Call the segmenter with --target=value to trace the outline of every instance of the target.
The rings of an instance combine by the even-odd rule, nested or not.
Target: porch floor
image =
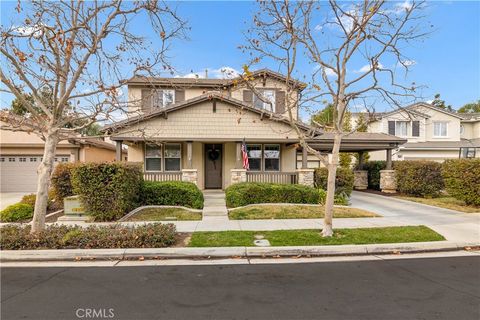
[[[222,190],[203,190],[204,200],[204,206],[202,214],[202,220],[228,221],[228,211],[226,206],[225,197],[225,192]]]

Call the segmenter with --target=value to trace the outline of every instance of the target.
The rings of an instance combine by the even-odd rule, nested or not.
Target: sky
[[[450,1],[446,2],[435,1],[429,2],[426,11],[428,21],[433,27],[434,32],[426,39],[405,49],[409,57],[416,62],[408,76],[409,81],[428,86],[422,93],[425,101],[431,100],[436,93],[440,93],[443,100],[457,109],[467,103],[480,99],[480,1]],[[188,24],[191,29],[187,32],[188,40],[175,41],[169,54],[178,75],[187,75],[193,71],[203,76],[206,68],[210,77],[222,77],[220,69],[228,67],[239,71],[249,58],[237,47],[245,43],[245,35],[256,8],[256,3],[249,1],[231,1],[227,2],[215,1],[195,1],[193,2],[170,2],[171,6],[177,7],[178,13]],[[1,15],[2,25],[10,20],[16,1],[1,1]],[[312,65],[300,64],[296,73],[306,75],[312,72]],[[1,105],[9,105],[11,97],[2,93]],[[265,61],[259,66],[277,69],[273,63]],[[381,111],[387,107],[379,106],[375,110]],[[145,28],[147,35],[149,30]]]

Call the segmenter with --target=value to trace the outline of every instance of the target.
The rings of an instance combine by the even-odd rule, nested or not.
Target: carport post
[[[392,170],[392,149],[387,149],[386,152],[386,170]]]
[[[358,166],[357,170],[363,170],[364,160],[364,153],[365,152],[362,151],[358,152],[359,161],[358,162]]]
[[[116,142],[116,156],[115,160],[118,161],[122,161],[122,142],[124,141],[119,140],[117,141]]]

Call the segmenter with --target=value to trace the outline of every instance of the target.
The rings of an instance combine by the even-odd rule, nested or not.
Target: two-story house
[[[295,100],[306,86],[299,81],[286,79],[283,75],[264,69],[253,72],[247,84],[241,77],[235,79],[167,78],[134,77],[128,83],[129,106],[130,116],[126,120],[115,123],[105,128],[120,150],[123,143],[128,145],[128,161],[143,162],[146,179],[159,181],[172,180],[194,181],[201,189],[225,188],[233,182],[246,181],[289,183],[302,183],[300,169],[308,170],[308,156],[299,146],[298,132],[291,127],[289,111],[299,130],[306,132],[313,147],[326,153],[332,148],[332,136],[315,130],[298,120],[298,111],[295,105],[286,101],[286,97],[291,96]],[[406,140],[383,133],[361,133],[348,136],[342,145],[342,151],[348,152],[363,150],[392,150]],[[245,171],[242,159],[242,147],[245,140],[249,163],[249,169]],[[297,169],[297,151],[304,155]],[[288,89],[293,95],[285,95]]]
[[[480,157],[480,114],[465,114],[453,112],[425,103],[418,103],[389,112],[373,114],[374,121],[368,125],[368,132],[385,133],[406,139],[409,141],[401,146],[393,153],[393,160],[428,160],[441,161],[452,158],[469,158]],[[385,153],[370,152],[370,160],[385,160]],[[351,123],[356,124],[362,113],[353,113]]]

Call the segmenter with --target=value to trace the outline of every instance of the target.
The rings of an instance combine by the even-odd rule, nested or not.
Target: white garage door
[[[0,192],[36,192],[37,176],[37,168],[42,158],[41,156],[10,155],[0,156],[0,177],[1,183],[0,188]],[[69,162],[69,155],[59,155],[54,159],[58,162]]]

